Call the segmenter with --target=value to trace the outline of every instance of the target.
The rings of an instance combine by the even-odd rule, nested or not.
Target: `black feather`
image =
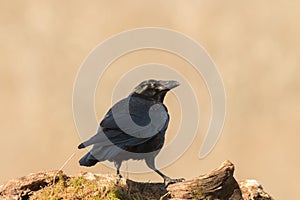
[[[107,113],[101,122],[96,134],[88,140],[80,144],[77,148],[81,149],[93,144],[92,149],[79,161],[80,165],[87,166],[92,166],[99,162],[107,160],[115,162],[118,174],[122,161],[130,159],[145,159],[147,165],[161,175],[166,180],[172,180],[164,175],[155,168],[154,160],[164,143],[165,135],[169,122],[169,117],[167,108],[163,103],[164,97],[169,90],[179,85],[179,83],[175,81],[162,81],[151,80],[143,82],[136,88],[134,92],[124,99],[115,104]],[[151,113],[152,120],[149,113],[151,109]],[[155,110],[152,108],[158,106]],[[128,123],[129,120],[134,123]],[[150,153],[145,156],[145,153]]]

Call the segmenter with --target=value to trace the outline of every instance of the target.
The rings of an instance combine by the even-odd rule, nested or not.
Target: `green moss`
[[[148,183],[137,183],[127,180],[126,184],[116,183],[112,180],[111,182],[107,182],[102,180],[98,177],[94,180],[90,180],[85,178],[81,176],[75,177],[68,177],[62,173],[56,175],[55,181],[51,181],[49,185],[33,193],[30,197],[30,199],[49,200],[63,200],[61,199],[76,200],[80,199],[89,200],[140,200],[144,199],[147,200],[158,199],[166,193],[161,190],[162,184],[154,184],[150,187]]]
[[[202,195],[202,191],[201,188],[197,188],[199,189],[194,189],[192,193],[192,199],[201,199]]]
[[[124,188],[119,185],[112,183],[108,183],[110,184],[104,186],[99,184],[101,183],[96,180],[88,180],[82,177],[72,177],[70,178],[66,177],[62,174],[58,174],[58,180],[56,183],[41,189],[32,195],[30,199],[52,200],[71,199],[88,199],[92,200],[96,199],[100,200],[105,199],[109,200],[130,199],[126,191],[126,188]]]
[[[87,180],[82,177],[75,177],[77,178],[73,178],[68,182],[70,182],[70,186],[75,187],[79,187],[83,185],[86,181]]]

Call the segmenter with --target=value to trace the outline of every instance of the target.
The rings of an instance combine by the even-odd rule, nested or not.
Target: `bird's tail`
[[[99,162],[96,158],[89,153],[86,154],[86,155],[79,160],[80,165],[83,166],[89,166],[87,167],[93,166],[98,162]]]

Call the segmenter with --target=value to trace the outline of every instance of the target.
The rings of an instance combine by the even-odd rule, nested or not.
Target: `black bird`
[[[85,166],[92,166],[99,162],[107,160],[113,162],[117,169],[117,176],[122,177],[119,170],[123,161],[131,159],[138,160],[144,159],[148,167],[150,168],[160,175],[164,180],[165,185],[176,182],[182,181],[184,179],[172,179],[165,175],[156,168],[155,163],[155,158],[163,146],[165,138],[165,134],[169,123],[169,117],[167,108],[163,103],[166,93],[180,84],[176,81],[148,80],[139,84],[129,96],[116,103],[107,113],[101,122],[96,135],[95,135],[85,142],[81,143],[78,147],[79,149],[84,148],[90,145],[93,145],[92,149],[83,157],[79,161],[80,165]]]

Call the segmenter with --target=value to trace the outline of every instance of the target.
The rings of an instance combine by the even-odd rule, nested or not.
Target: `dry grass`
[[[93,199],[110,200],[119,200],[117,199],[126,200],[154,199],[158,199],[164,194],[149,192],[144,186],[143,188],[139,187],[133,182],[127,180],[125,185],[125,179],[120,179],[120,181],[116,183],[115,180],[109,180],[108,178],[106,183],[101,177],[93,176],[97,179],[90,180],[83,176],[69,177],[59,172],[57,181],[53,184],[52,184],[33,193],[30,197],[31,200],[56,200],[65,199],[72,200],[85,199],[89,200]]]

